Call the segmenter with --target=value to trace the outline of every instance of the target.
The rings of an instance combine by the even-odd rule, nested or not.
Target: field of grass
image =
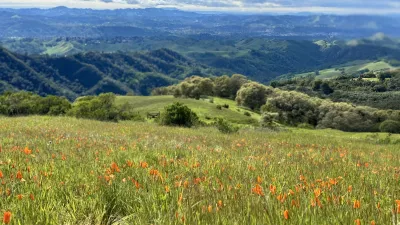
[[[10,224],[229,224],[369,224],[397,224],[400,220],[400,167],[400,144],[388,143],[385,133],[380,135],[348,133],[330,130],[290,130],[278,132],[248,129],[232,135],[221,134],[214,128],[189,129],[162,127],[155,124],[130,122],[110,123],[58,117],[34,117],[4,118],[0,119],[0,199],[0,212],[6,216],[11,214]],[[393,135],[390,139],[399,143],[400,137]]]
[[[368,69],[371,71],[376,71],[386,69],[396,69],[399,67],[394,67],[383,61],[373,62],[359,60],[361,61],[357,61],[346,64],[341,65],[334,68],[327,69],[323,70],[320,70],[320,75],[317,76],[317,78],[322,79],[329,79],[337,77],[341,75],[341,71],[337,69],[345,69],[346,74],[352,74],[362,70]],[[308,73],[304,73],[295,75],[295,77],[302,77],[310,75],[315,75],[314,71]]]
[[[211,103],[207,100],[200,100],[180,98],[175,98],[172,96],[118,96],[117,100],[117,104],[121,104],[128,103],[132,104],[134,111],[138,112],[145,117],[148,112],[163,112],[164,107],[175,102],[179,102],[183,103],[193,110],[200,118],[202,120],[206,122],[211,122],[211,120],[206,118],[222,117],[233,123],[240,124],[248,124],[257,123],[260,119],[260,115],[251,111],[238,107],[235,101],[219,98],[214,98],[214,103]],[[217,109],[217,105],[223,105],[228,103],[230,109],[222,108],[222,110]],[[251,114],[251,117],[244,115],[244,112],[247,112]]]
[[[70,52],[75,52],[74,50],[74,46],[72,43],[68,42],[59,42],[61,43],[57,43],[57,45],[51,47],[47,47],[46,51],[43,52],[43,54],[54,55],[66,55],[72,53]]]

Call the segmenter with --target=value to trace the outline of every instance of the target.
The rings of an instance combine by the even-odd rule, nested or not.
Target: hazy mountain
[[[370,16],[304,15],[251,15],[229,14],[203,14],[172,9],[131,9],[109,10],[75,9],[63,7],[49,9],[0,9],[0,37],[57,37],[61,36],[76,37],[105,37],[128,36],[156,36],[172,34],[177,35],[194,35],[205,34],[242,37],[256,36],[277,37],[327,38],[328,37],[355,38],[369,36],[379,32],[392,36],[400,36],[400,17]]]

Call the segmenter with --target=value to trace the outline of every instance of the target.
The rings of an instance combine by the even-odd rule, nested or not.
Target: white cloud
[[[123,8],[173,7],[185,10],[198,11],[228,11],[262,13],[272,12],[279,13],[309,12],[322,13],[347,14],[386,14],[391,13],[396,14],[400,14],[400,2],[392,0],[301,0],[0,0],[0,7],[33,7],[46,8],[58,6],[64,6],[76,8],[111,9]]]

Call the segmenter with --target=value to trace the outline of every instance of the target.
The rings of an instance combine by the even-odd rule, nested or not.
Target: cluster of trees
[[[280,91],[276,90],[272,95],[268,97],[267,103],[262,107],[262,111],[267,112],[276,112],[278,121],[285,124],[296,126],[302,124],[309,124],[317,128],[330,128],[352,132],[385,132],[389,131],[396,133],[400,132],[400,126],[396,132],[395,128],[400,120],[400,111],[392,110],[381,110],[364,106],[357,106],[347,103],[339,103],[309,96],[298,92],[290,91]],[[385,127],[391,127],[387,130]],[[382,126],[382,124],[387,124]]]
[[[6,92],[0,96],[0,114],[8,116],[31,115],[33,114],[38,115],[65,115],[72,107],[70,102],[64,97],[52,96],[42,97],[36,94],[28,92]]]
[[[176,85],[154,89],[152,93],[154,95],[173,95],[177,97],[193,98],[198,99],[204,96],[212,96],[224,98],[235,99],[239,105],[254,110],[259,110],[261,106],[265,104],[267,95],[272,92],[272,88],[268,87],[256,82],[252,82],[242,75],[238,74],[235,74],[230,77],[225,75],[220,77],[203,78],[205,77],[194,76],[187,78],[182,82]]]
[[[218,77],[212,77],[208,78],[198,76],[194,76],[186,78],[185,80],[178,84],[173,86],[157,88],[153,90],[152,95],[173,95],[176,97],[183,97],[194,98],[198,99],[202,96],[215,96],[225,98],[235,99],[238,90],[245,84],[250,81],[244,76],[239,74],[235,74],[230,77],[226,75]]]
[[[44,115],[58,116],[63,115],[72,116],[78,118],[92,119],[96,120],[107,121],[130,120],[142,120],[141,116],[132,111],[133,107],[127,104],[117,106],[115,103],[116,95],[111,93],[101,94],[98,96],[88,96],[77,99],[72,105],[65,97],[51,96],[43,97],[33,93],[27,92],[7,92],[0,96],[0,114],[8,116]]]
[[[312,76],[308,77],[295,78],[284,80],[275,81],[271,82],[271,86],[288,91],[298,91],[313,96],[323,98],[328,98],[336,102],[347,102],[359,105],[364,105],[376,108],[385,109],[393,109],[400,110],[400,104],[398,104],[398,100],[400,97],[400,70],[396,71],[389,71],[376,74],[372,73],[368,73],[358,77],[344,75],[333,79],[320,80]],[[376,80],[372,79],[367,78],[376,78]]]
[[[168,87],[156,89],[152,94],[173,94],[177,97],[199,98],[203,95],[214,95],[212,96],[235,98],[238,105],[249,108],[255,111],[260,111],[264,113],[261,123],[266,126],[274,124],[274,121],[293,126],[298,126],[316,128],[331,128],[346,131],[357,132],[377,132],[381,131],[386,132],[400,132],[400,128],[396,131],[400,120],[400,111],[392,110],[385,110],[364,106],[356,106],[349,103],[341,102],[334,102],[330,100],[315,97],[296,91],[288,91],[266,86],[256,82],[252,82],[239,75],[234,75],[230,77],[225,76],[217,78],[212,78],[190,77],[180,84]],[[302,80],[309,83],[311,90],[326,92],[333,92],[329,81],[311,80]]]

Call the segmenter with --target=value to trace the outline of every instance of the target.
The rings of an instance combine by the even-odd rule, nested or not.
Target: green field
[[[118,96],[117,100],[117,104],[130,103],[136,112],[140,113],[143,117],[149,112],[159,112],[163,111],[164,107],[175,102],[179,102],[183,103],[193,110],[200,118],[202,120],[206,122],[211,122],[211,120],[206,118],[211,118],[222,117],[233,123],[240,124],[250,124],[257,123],[260,119],[260,114],[255,113],[249,110],[238,107],[235,101],[219,98],[213,98],[215,103],[211,103],[207,100],[200,100],[180,98],[175,98],[172,96]],[[217,105],[223,105],[228,103],[230,109],[222,108],[222,110],[217,109]],[[244,112],[247,112],[251,114],[251,117],[244,115]]]
[[[341,71],[338,69],[345,69],[346,74],[353,74],[358,72],[359,71],[363,70],[368,69],[371,71],[377,71],[387,69],[397,69],[400,67],[394,67],[383,61],[373,62],[359,60],[361,61],[356,61],[331,68],[319,71],[320,75],[316,76],[316,78],[321,79],[329,79],[337,77],[341,75]],[[315,72],[310,72],[308,73],[297,74],[293,76],[295,77],[315,76]]]
[[[304,130],[294,129],[278,132],[265,130],[243,129],[236,134],[226,135],[211,127],[192,129],[164,127],[151,123],[129,122],[111,123],[60,117],[35,117],[0,118],[0,199],[0,213],[12,213],[10,224],[234,224],[319,224],[354,224],[357,219],[363,224],[397,224],[400,220],[400,192],[399,186],[400,135],[358,133],[347,133],[331,130]]]

